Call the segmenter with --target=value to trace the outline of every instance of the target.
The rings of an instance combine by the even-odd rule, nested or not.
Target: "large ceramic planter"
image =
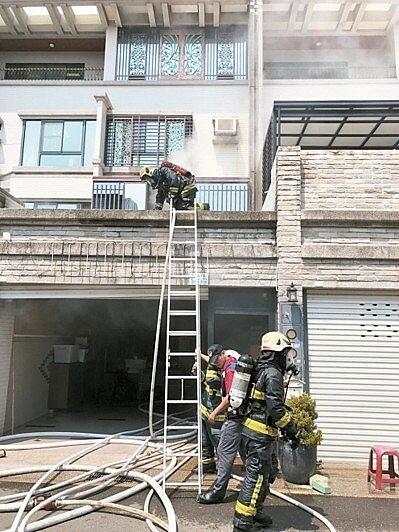
[[[317,456],[317,445],[307,447],[300,445],[294,449],[289,442],[281,441],[279,443],[279,454],[280,466],[283,477],[286,481],[296,484],[309,484],[309,478],[316,472]]]

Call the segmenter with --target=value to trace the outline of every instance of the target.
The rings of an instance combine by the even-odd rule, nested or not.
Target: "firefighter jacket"
[[[221,403],[222,397],[222,371],[214,364],[210,363],[207,365],[206,372],[202,374],[202,383],[201,406],[201,414],[203,419],[207,420],[211,412]],[[223,413],[216,416],[214,426],[216,427],[221,426],[225,419],[225,415]]]
[[[261,355],[255,367],[252,387],[249,400],[248,411],[243,420],[243,434],[252,439],[260,441],[269,440],[278,436],[278,428],[287,431],[293,430],[295,425],[290,413],[284,404],[284,393],[283,374],[279,366],[269,359],[266,359]]]
[[[172,169],[165,166],[162,166],[154,171],[153,176],[157,181],[156,187],[157,191],[155,208],[161,210],[165,201],[174,200],[180,198],[183,200],[194,200],[197,190],[195,179],[193,175],[184,176],[180,174]]]

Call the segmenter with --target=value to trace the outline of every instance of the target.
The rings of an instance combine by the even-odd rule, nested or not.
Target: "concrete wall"
[[[193,137],[188,141],[184,152],[176,154],[176,162],[189,167],[197,177],[248,177],[248,147],[247,86],[243,82],[193,83],[175,84],[159,82],[154,86],[139,82],[134,84],[110,82],[28,82],[1,82],[0,101],[1,116],[4,122],[3,141],[0,147],[0,173],[7,173],[19,165],[22,135],[22,118],[96,118],[97,105],[94,96],[107,93],[113,107],[113,115],[147,114],[152,115],[193,115]],[[224,116],[238,118],[238,136],[233,143],[214,144],[212,118]],[[23,182],[24,192],[23,197],[35,196],[35,182]],[[18,186],[11,183],[10,187],[17,191]]]
[[[11,362],[12,342],[13,337],[15,312],[13,303],[8,301],[1,301],[0,304],[0,434],[2,434],[4,429],[7,400],[7,391],[11,382],[10,375]]]

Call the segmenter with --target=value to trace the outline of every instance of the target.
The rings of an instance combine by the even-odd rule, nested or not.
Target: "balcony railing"
[[[249,190],[248,183],[199,183],[198,186],[197,202],[208,203],[211,211],[248,211],[249,205]],[[140,202],[139,198],[126,193],[126,182],[103,183],[95,182],[93,185],[92,208],[101,210],[108,209],[119,210],[117,209],[137,210],[137,206]]]
[[[35,66],[23,66],[13,65],[0,69],[0,80],[24,80],[51,81],[55,80],[76,81],[97,81],[103,79],[103,68],[99,67],[67,67],[63,65],[55,67],[53,66],[49,67],[45,65]]]
[[[199,183],[198,188],[197,201],[203,203],[209,203],[211,211],[247,211],[249,206],[248,195],[248,183]]]
[[[385,79],[396,78],[396,71],[395,66],[351,66],[344,62],[270,62],[264,64],[264,79],[360,79]]]

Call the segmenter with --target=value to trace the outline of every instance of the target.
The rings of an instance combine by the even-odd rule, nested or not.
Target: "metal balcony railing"
[[[249,205],[249,190],[248,183],[198,183],[198,188],[197,201],[203,203],[208,203],[211,211],[248,211]]]
[[[116,210],[125,208],[125,183],[117,182],[115,183],[93,183],[92,209],[102,209],[100,210],[109,209]]]
[[[4,68],[0,68],[0,80],[22,80],[51,81],[55,80],[76,81],[97,81],[103,79],[103,68],[99,67],[88,67],[82,66],[72,67],[63,65],[57,66],[48,66],[44,64],[42,65],[33,66],[21,65],[8,65]]]
[[[249,188],[248,183],[198,183],[198,193],[196,198],[197,202],[208,203],[211,211],[248,211],[249,205]],[[137,198],[129,197],[126,193],[125,182],[102,183],[97,182],[93,183],[92,209],[118,209],[137,210]]]
[[[387,79],[396,78],[396,71],[395,66],[351,66],[344,62],[289,62],[270,62],[264,64],[264,79],[365,79]]]

